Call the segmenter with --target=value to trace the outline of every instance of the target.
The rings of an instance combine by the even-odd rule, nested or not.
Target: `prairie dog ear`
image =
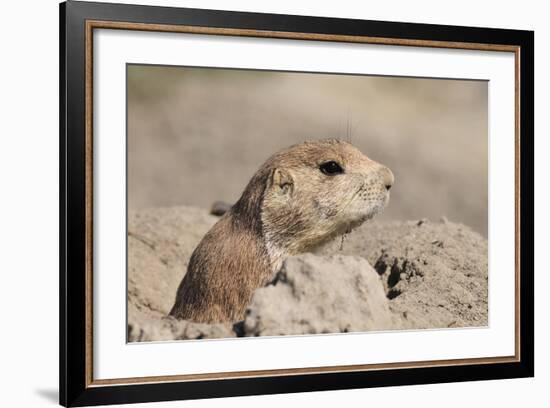
[[[273,189],[276,192],[282,194],[292,194],[294,187],[294,181],[292,176],[290,172],[284,169],[277,168],[272,171],[270,179],[269,187]]]

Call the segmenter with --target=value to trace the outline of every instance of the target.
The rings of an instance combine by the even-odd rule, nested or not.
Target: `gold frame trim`
[[[403,39],[363,36],[338,35],[242,29],[123,22],[115,21],[87,20],[85,27],[86,60],[85,65],[85,99],[86,103],[85,122],[86,181],[85,191],[86,203],[85,208],[86,222],[85,244],[86,250],[85,259],[86,311],[85,384],[86,388],[119,385],[189,381],[198,381],[277,376],[381,370],[404,368],[437,367],[455,365],[510,363],[521,361],[520,350],[520,158],[520,46],[510,45]],[[93,29],[111,29],[231,36],[321,41],[438,48],[507,52],[513,52],[515,56],[515,354],[510,356],[386,363],[262,370],[145,377],[135,377],[108,379],[93,379],[93,33]]]

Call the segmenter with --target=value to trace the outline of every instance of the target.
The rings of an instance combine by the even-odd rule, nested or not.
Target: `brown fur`
[[[393,182],[393,176],[387,168],[369,159],[348,143],[337,140],[325,140],[299,144],[279,152],[266,161],[251,179],[238,202],[213,227],[204,237],[191,256],[187,272],[178,289],[175,303],[170,314],[178,318],[201,322],[230,322],[242,320],[254,290],[270,281],[286,256],[308,251],[339,234],[345,233],[373,216],[385,206],[389,197],[388,191]],[[345,169],[344,174],[328,176],[319,170],[319,166],[326,161],[336,161]]]

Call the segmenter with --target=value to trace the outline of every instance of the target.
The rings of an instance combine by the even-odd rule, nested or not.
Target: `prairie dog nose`
[[[389,191],[393,185],[394,181],[394,176],[392,172],[389,168],[385,167],[382,167],[381,173],[382,177],[382,180],[387,190]]]

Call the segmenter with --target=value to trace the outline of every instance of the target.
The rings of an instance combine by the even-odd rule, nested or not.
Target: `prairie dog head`
[[[261,207],[262,230],[270,251],[278,251],[289,255],[307,251],[338,235],[355,228],[381,211],[388,204],[390,191],[394,181],[394,176],[388,168],[370,159],[349,143],[332,139],[304,143],[292,146],[272,156],[262,167],[260,171],[264,176],[265,187]]]

